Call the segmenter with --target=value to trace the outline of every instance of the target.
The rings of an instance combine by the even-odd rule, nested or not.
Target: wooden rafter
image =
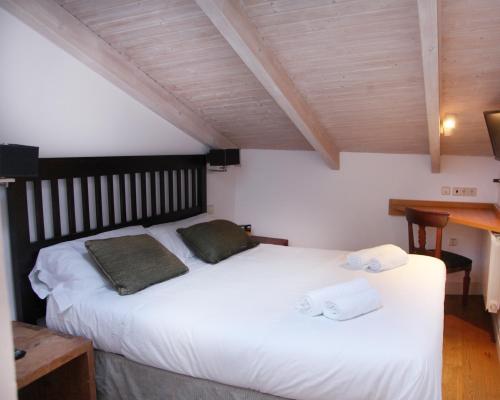
[[[211,147],[220,148],[235,147],[233,143],[222,135],[171,93],[157,83],[141,70],[65,10],[52,0],[0,0],[0,5],[8,11],[87,65],[146,106],[187,134]]]
[[[293,81],[269,48],[261,40],[255,27],[241,8],[238,1],[230,0],[196,0],[197,3],[255,76],[283,110],[315,150],[319,152],[327,164],[334,169],[339,169],[339,152],[331,138],[301,94],[300,94]]]
[[[440,93],[439,70],[439,43],[438,20],[438,0],[418,0],[418,8],[420,32],[423,70],[428,131],[429,150],[431,157],[431,168],[432,172],[440,172]]]

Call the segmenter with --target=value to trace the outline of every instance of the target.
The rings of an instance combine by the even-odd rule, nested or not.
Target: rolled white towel
[[[317,316],[322,314],[324,301],[333,301],[342,296],[358,293],[370,288],[368,281],[364,278],[357,278],[350,281],[310,291],[300,298],[297,304],[297,309],[302,313],[311,316]]]
[[[372,287],[361,292],[340,297],[334,300],[328,300],[323,303],[323,312],[324,316],[330,319],[342,321],[351,319],[374,311],[382,307],[382,303],[381,298],[377,290]]]
[[[350,268],[359,269],[369,268],[373,271],[377,271],[394,268],[406,264],[408,261],[408,254],[399,247],[392,244],[387,244],[370,248],[364,249],[348,254],[347,259]]]
[[[397,246],[393,245],[384,245],[379,248],[378,254],[371,259],[369,261],[366,269],[375,272],[379,272],[396,268],[404,265],[408,263],[409,257],[407,253],[402,249]]]

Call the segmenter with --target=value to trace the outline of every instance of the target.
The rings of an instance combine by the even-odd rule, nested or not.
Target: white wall
[[[207,148],[157,115],[21,22],[0,7],[0,143],[14,143],[39,146],[41,157],[177,154],[192,154],[205,153]],[[234,205],[234,191],[230,173],[224,174],[210,174],[208,178],[208,196],[217,213],[221,212],[224,217],[231,218]],[[13,302],[5,188],[0,187],[0,214],[3,221],[1,228],[4,237],[5,253],[2,257],[7,269],[10,303],[12,307]]]
[[[442,173],[431,174],[429,157],[425,155],[402,155],[355,153],[341,153],[341,170],[335,171],[327,168],[315,152],[299,151],[243,150],[241,156],[242,167],[237,171],[235,219],[241,223],[251,223],[256,234],[289,238],[291,245],[352,250],[387,242],[394,243],[407,248],[407,226],[404,218],[388,216],[388,198],[497,202],[497,186],[491,181],[500,171],[500,163],[489,157],[470,157],[442,156]],[[472,258],[474,262],[472,277],[474,292],[480,291],[481,247],[481,231],[463,226],[450,224],[444,234],[444,247]],[[442,185],[451,186],[472,186],[478,188],[478,196],[474,198],[441,196]],[[449,277],[450,285],[449,291],[460,290],[461,275]],[[447,245],[449,237],[458,238],[458,246],[450,249]]]

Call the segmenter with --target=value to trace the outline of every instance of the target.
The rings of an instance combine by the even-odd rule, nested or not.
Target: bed
[[[281,398],[307,400],[441,399],[441,364],[445,270],[440,260],[412,254],[408,265],[378,274],[345,269],[346,253],[341,251],[297,248],[262,244],[214,265],[193,259],[188,262],[189,274],[152,286],[131,296],[120,296],[108,287],[100,288],[88,296],[81,296],[68,311],[60,314],[49,296],[45,320],[50,328],[91,338],[97,351],[97,380],[100,398],[251,399]],[[299,296],[308,290],[351,279],[362,275],[381,293],[384,307],[377,311],[349,321],[339,322],[320,317],[307,317],[297,312],[294,307]],[[205,185],[200,179],[192,190],[192,180],[188,179],[179,188],[191,188],[180,197],[187,207],[171,210],[182,217],[195,215],[204,211],[203,194]],[[152,223],[180,218],[157,218],[165,208],[149,205],[149,209],[156,210]],[[75,239],[97,232],[85,229],[68,238]],[[150,199],[154,197],[161,203],[162,196],[152,189]],[[36,240],[38,249],[43,247],[43,241]],[[9,208],[15,195],[11,191]],[[25,297],[24,307],[31,299]],[[141,222],[136,218],[129,223]],[[48,244],[61,241],[52,239]]]

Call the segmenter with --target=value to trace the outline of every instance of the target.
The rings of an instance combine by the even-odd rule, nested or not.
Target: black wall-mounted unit
[[[207,156],[207,161],[211,166],[224,167],[230,165],[240,165],[240,153],[239,149],[226,149],[224,150],[210,150]]]
[[[38,157],[39,149],[38,147],[10,144],[0,144],[0,178],[7,178],[30,177],[36,177],[38,174]]]

